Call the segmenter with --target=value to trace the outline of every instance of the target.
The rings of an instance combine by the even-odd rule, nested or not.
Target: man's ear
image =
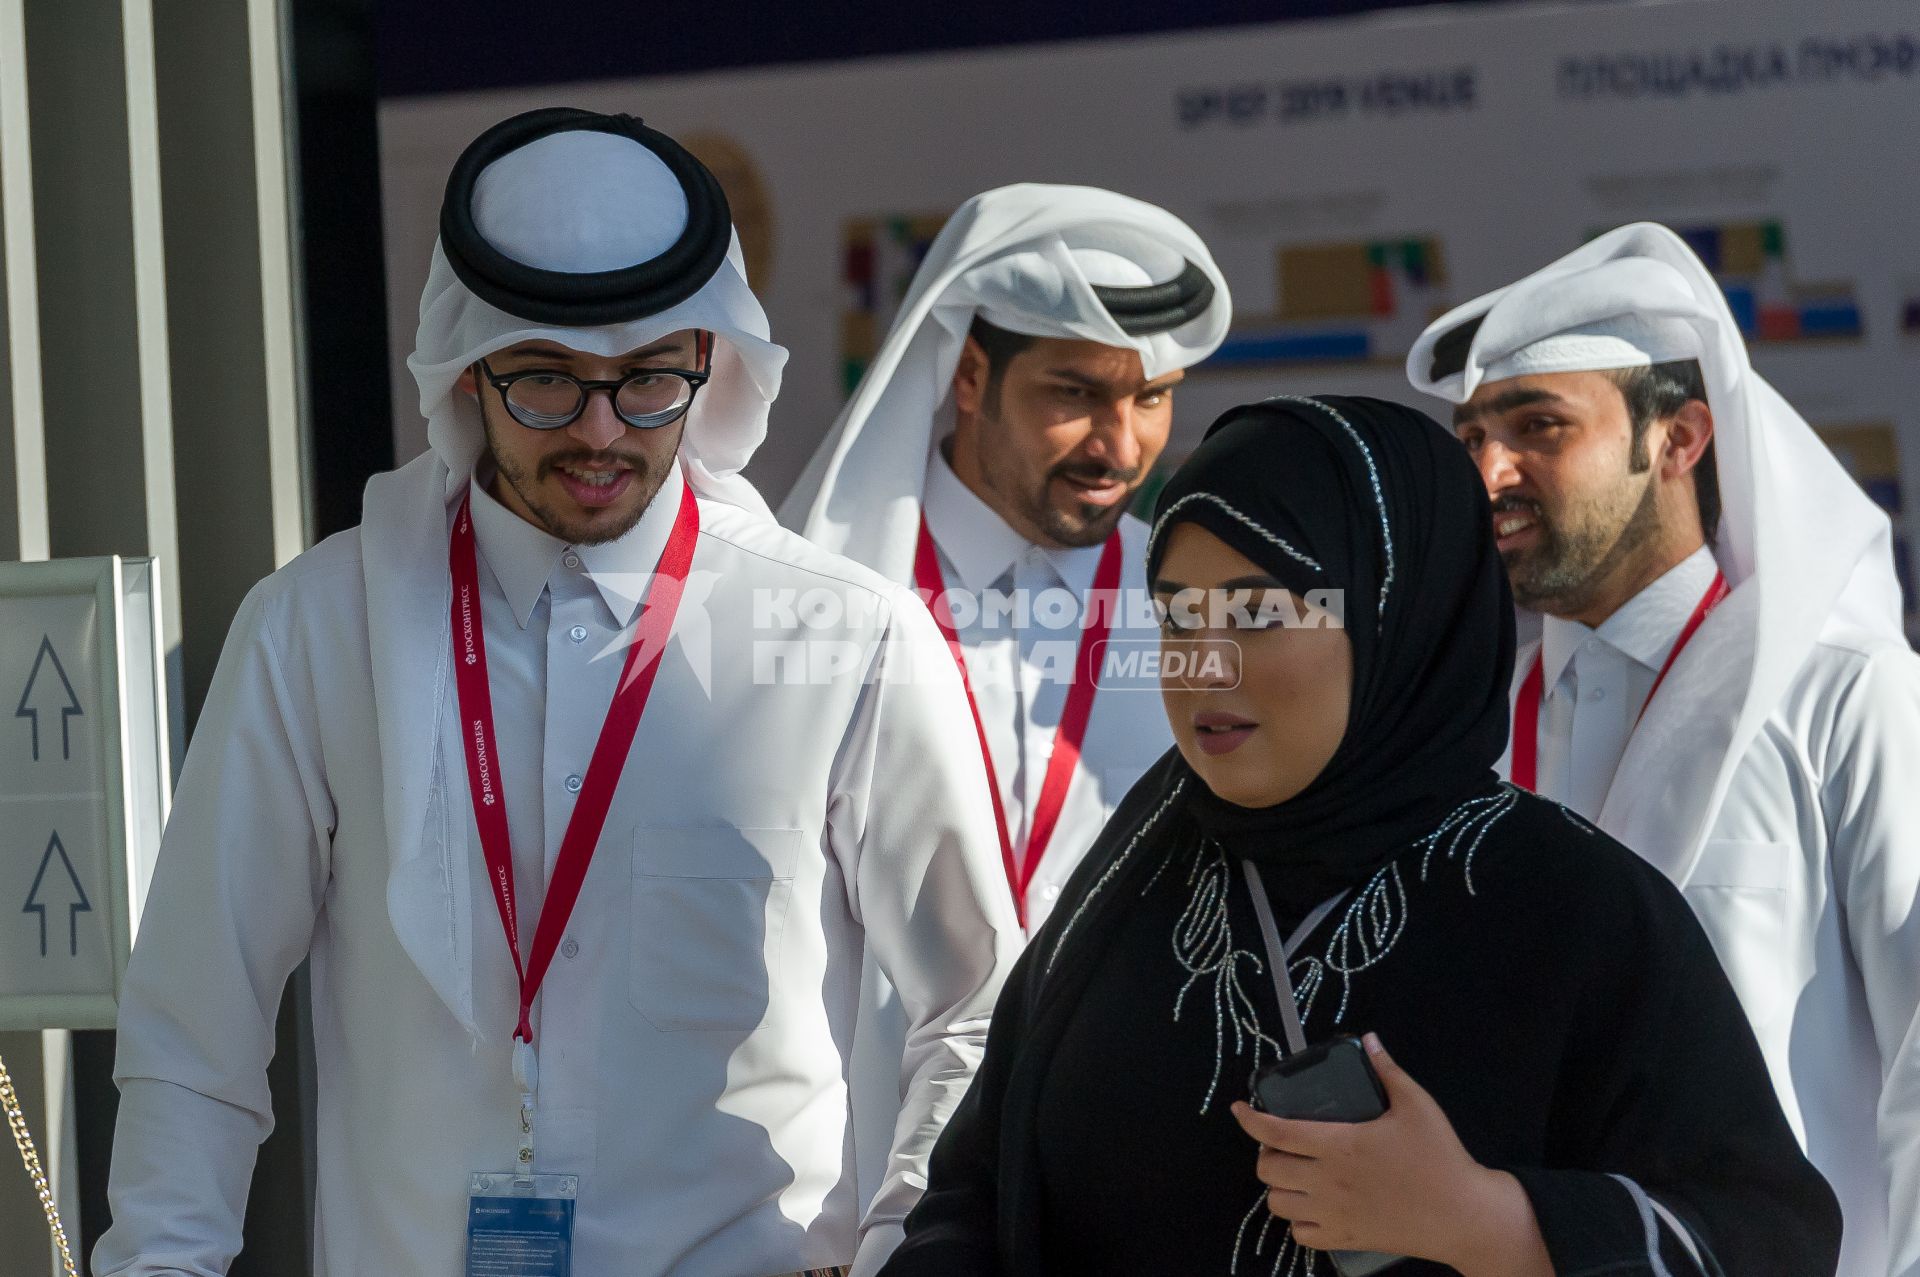
[[[474,366],[470,365],[459,374],[454,385],[454,389],[469,396],[477,397],[477,380]]]
[[[965,340],[953,377],[952,390],[956,411],[963,416],[978,415],[985,398],[990,372],[990,362],[982,346],[969,335]]]
[[[1700,461],[1712,439],[1714,424],[1711,408],[1704,400],[1694,399],[1686,402],[1668,421],[1666,442],[1661,461],[1662,478],[1679,478],[1689,474]]]

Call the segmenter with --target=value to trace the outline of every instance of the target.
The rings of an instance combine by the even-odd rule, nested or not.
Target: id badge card
[[[513,1172],[480,1173],[470,1175],[465,1277],[570,1277],[575,1207],[578,1191],[578,1175],[566,1174],[517,1175]]]

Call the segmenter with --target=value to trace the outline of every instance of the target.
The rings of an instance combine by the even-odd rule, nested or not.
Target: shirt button
[[[580,947],[576,939],[568,938],[562,943],[561,952],[564,957],[570,960],[576,958]]]
[[[581,561],[577,554],[570,551],[563,556],[562,562],[565,566],[571,569],[576,569],[580,567]]]
[[[1043,898],[1049,901],[1057,899],[1060,894],[1061,888],[1056,884],[1049,883],[1044,886],[1042,890],[1042,894]]]
[[[1590,702],[1599,702],[1604,700],[1606,695],[1605,689],[1601,688],[1593,688],[1587,694],[1587,700]]]
[[[588,636],[588,632],[585,626],[579,625],[574,625],[568,632],[568,636],[572,642],[577,644],[585,641]]]
[[[578,793],[582,789],[583,781],[581,776],[577,774],[566,776],[564,783],[565,789],[570,793]]]

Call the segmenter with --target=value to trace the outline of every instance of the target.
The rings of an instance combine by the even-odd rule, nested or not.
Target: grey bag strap
[[[1304,1051],[1307,1045],[1288,971],[1288,958],[1350,893],[1343,892],[1322,902],[1302,922],[1291,937],[1283,945],[1258,868],[1249,860],[1242,860],[1241,864],[1259,923],[1274,983],[1289,1055]]]

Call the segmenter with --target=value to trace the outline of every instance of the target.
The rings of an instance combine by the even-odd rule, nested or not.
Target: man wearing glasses
[[[494,478],[480,490],[531,526],[563,541],[589,546],[619,541],[639,521],[672,464],[682,432],[678,424],[708,376],[710,334],[697,330],[673,334],[616,358],[600,357],[543,340],[522,341],[475,362],[456,384],[461,393],[479,397]],[[481,381],[493,389],[482,395]]]
[[[369,485],[362,526],[327,541],[256,587],[239,613],[186,762],[122,998],[111,1228],[93,1257],[100,1275],[224,1274],[239,1246],[251,1163],[272,1119],[265,1074],[284,979],[310,956],[317,1069],[315,1273],[723,1277],[879,1267],[919,1191],[932,1141],[969,1083],[1018,929],[1005,894],[979,751],[950,728],[967,713],[957,673],[930,615],[909,593],[780,529],[741,470],[762,438],[785,358],[745,282],[724,198],[709,173],[670,139],[626,116],[549,109],[511,118],[482,135],[454,166],[412,359],[433,450]],[[866,1201],[855,1183],[847,1062],[864,951],[885,964],[913,1024],[889,1097],[906,1097],[884,1180]]]

